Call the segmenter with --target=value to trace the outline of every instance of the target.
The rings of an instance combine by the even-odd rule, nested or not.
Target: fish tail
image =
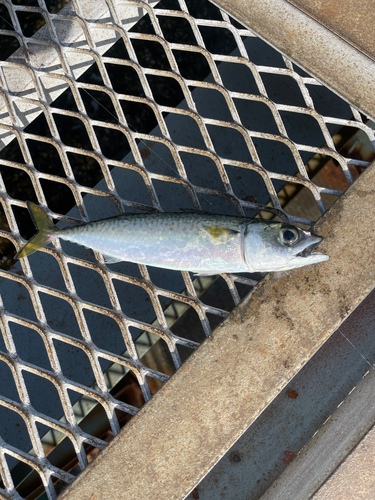
[[[15,259],[23,258],[30,255],[38,250],[47,244],[52,234],[57,231],[56,227],[53,223],[43,211],[40,207],[33,203],[28,201],[27,205],[35,225],[38,231],[36,235],[30,239],[26,245],[16,254]]]

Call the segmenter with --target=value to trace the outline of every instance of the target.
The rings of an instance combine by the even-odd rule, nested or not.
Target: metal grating
[[[29,199],[41,204],[49,215],[62,224],[144,209],[172,211],[184,207],[244,215],[278,216],[291,222],[309,225],[315,220],[289,202],[290,191],[302,193],[303,205],[309,204],[316,219],[373,159],[374,131],[363,116],[210,3],[174,1],[148,4],[144,2],[72,2],[58,12],[42,0],[32,5],[18,5],[2,0],[2,36],[8,47],[20,47],[0,64],[2,153],[0,161],[1,243],[3,269],[1,273],[1,324],[0,455],[1,493],[18,498],[31,494],[24,483],[31,480],[35,499],[44,491],[48,498],[55,498],[60,488],[71,481],[106,444],[182,362],[260,277],[226,275],[212,283],[195,280],[189,273],[175,273],[127,264],[105,265],[101,255],[66,244],[57,243],[9,269],[10,258],[33,232],[24,202]],[[142,355],[158,339],[163,339],[169,363],[155,368]],[[83,396],[111,432],[84,424],[86,410],[80,420],[77,410]],[[54,454],[54,446],[45,438],[52,429],[75,458],[62,463]],[[128,372],[138,390],[138,398],[117,389],[108,373],[119,371],[116,382]],[[368,147],[367,158],[357,157],[359,142]],[[39,15],[39,30],[22,14]],[[194,327],[182,328],[188,314],[195,316]],[[347,148],[348,137],[355,137]]]

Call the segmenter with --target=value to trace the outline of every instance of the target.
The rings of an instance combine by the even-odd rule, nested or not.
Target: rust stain
[[[289,45],[294,45],[297,37],[297,31],[298,30],[294,29],[293,30],[289,32],[286,36],[286,40]]]
[[[194,490],[192,490],[192,496],[194,500],[199,500],[200,496],[199,498],[199,493],[197,488],[194,488]]]
[[[294,390],[290,390],[288,393],[288,397],[292,399],[296,399],[298,397],[298,393]]]
[[[283,463],[287,465],[288,465],[293,461],[296,456],[296,453],[292,451],[286,451],[284,452],[285,458],[283,459]]]

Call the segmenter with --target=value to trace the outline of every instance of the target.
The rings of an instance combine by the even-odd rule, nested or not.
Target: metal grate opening
[[[374,129],[366,118],[226,14],[207,2],[162,1],[149,3],[138,1],[73,2],[66,4],[1,1],[0,124],[1,157],[0,164],[1,337],[0,342],[0,456],[1,494],[22,498],[55,498],[118,432],[251,289],[261,276],[235,275],[198,279],[188,273],[179,273],[126,263],[105,265],[101,254],[59,241],[15,265],[11,258],[34,231],[25,200],[38,202],[59,225],[92,220],[126,211],[200,209],[221,213],[280,218],[297,224],[311,225],[374,158]]]

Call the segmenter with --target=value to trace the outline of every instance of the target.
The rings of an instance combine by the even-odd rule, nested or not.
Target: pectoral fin
[[[209,277],[211,276],[223,274],[223,273],[222,269],[221,271],[217,270],[219,271],[212,271],[202,272],[194,273],[194,277]]]
[[[120,262],[123,262],[123,259],[115,257],[110,256],[108,255],[102,254],[103,257],[106,264],[112,264]]]
[[[220,226],[204,226],[204,230],[210,234],[215,240],[222,241],[228,240],[235,236],[236,236],[241,232],[239,231],[233,230],[226,227]]]

